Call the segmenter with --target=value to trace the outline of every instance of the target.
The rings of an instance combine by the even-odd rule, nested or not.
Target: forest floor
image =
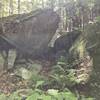
[[[22,76],[20,76],[20,74],[19,69],[17,74],[19,75],[16,75],[16,73],[12,72],[11,71],[9,72],[10,71],[6,72],[2,73],[0,76],[0,93],[5,93],[3,94],[9,95],[13,92],[21,89],[25,89],[32,88],[33,83],[32,83],[31,79],[27,80],[27,79],[22,78]],[[48,65],[51,63],[45,62],[44,66],[46,65],[46,66],[46,67],[43,67],[40,69],[35,69],[40,71],[39,74],[47,77],[48,75],[49,67],[48,68],[47,66],[50,66]],[[40,63],[41,65],[41,62],[39,61],[35,61],[35,63]],[[16,72],[17,69],[14,69],[15,71]],[[38,64],[35,66],[38,67]],[[20,67],[19,65],[19,67],[18,70]]]
[[[25,80],[15,75],[11,75],[11,73],[6,73],[1,76],[0,77],[0,92],[1,92],[8,95],[13,92],[20,89],[24,89],[28,87],[28,81]]]

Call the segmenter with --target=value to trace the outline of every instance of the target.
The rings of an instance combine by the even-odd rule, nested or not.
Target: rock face
[[[42,53],[40,59],[42,57],[46,59],[48,59],[54,61],[58,58],[56,57],[59,57],[64,54],[65,57],[65,54],[69,53],[69,50],[72,46],[76,40],[81,34],[81,32],[79,31],[72,31],[74,32],[69,32],[64,35],[61,36],[55,40],[54,45],[53,47],[49,47]]]
[[[70,32],[66,34],[61,36],[55,41],[54,46],[54,51],[56,52],[64,50],[66,50],[67,53],[77,38],[80,36],[81,32],[79,31],[73,31],[71,32]]]
[[[13,54],[15,55],[13,58],[12,56],[11,54],[10,56],[8,51],[11,49],[16,49],[19,54],[26,55],[29,57],[33,57],[36,58],[44,52],[48,47],[48,45],[50,41],[55,33],[58,27],[58,24],[60,19],[58,15],[53,10],[49,9],[40,9],[33,12],[27,14],[15,15],[7,17],[0,19],[0,51],[1,51],[3,56],[4,60],[4,64],[5,70],[9,65],[7,65],[7,64],[11,63],[10,65],[11,66],[13,66],[14,62],[15,57],[16,59],[16,53]],[[11,60],[9,60],[7,59],[11,58]],[[4,52],[2,52],[2,51],[6,51]],[[13,63],[12,63],[11,62],[13,61]],[[12,61],[10,62],[8,61]]]
[[[56,31],[56,30],[58,26],[59,20],[59,16],[55,13],[57,12],[55,12],[50,9],[45,9],[41,10],[38,10],[34,12],[32,12],[28,14],[16,15],[18,17],[12,16],[10,17],[14,19],[12,21],[9,16],[8,20],[6,19],[8,18],[4,18],[3,20],[7,20],[7,21],[3,21],[0,29],[1,30],[0,34],[0,38],[1,37],[5,40],[10,44],[12,45],[22,53],[23,53],[35,56],[38,54],[39,54],[48,47],[48,44],[51,39]]]

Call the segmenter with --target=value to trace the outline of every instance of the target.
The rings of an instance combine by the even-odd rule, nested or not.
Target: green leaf
[[[61,94],[63,97],[63,99],[68,100],[77,100],[77,98],[73,93],[69,92],[64,92],[66,93],[62,92]]]
[[[51,97],[52,96],[47,95],[43,95],[45,94],[41,95],[40,99],[43,100],[52,100]]]
[[[25,100],[37,100],[40,95],[37,93],[32,94],[31,96],[27,96],[29,97]]]
[[[35,88],[37,88],[42,85],[43,85],[44,81],[37,81]]]
[[[49,89],[47,92],[48,94],[53,96],[58,95],[58,90],[53,89]]]
[[[19,96],[17,91],[13,93],[8,97],[10,98],[6,100],[21,100],[23,98]]]
[[[0,96],[0,100],[7,100],[7,99],[6,95],[2,94]]]
[[[57,62],[58,65],[66,65],[66,63],[64,62]]]
[[[63,69],[60,65],[56,65],[55,68],[59,69],[61,71],[65,72],[64,67]]]

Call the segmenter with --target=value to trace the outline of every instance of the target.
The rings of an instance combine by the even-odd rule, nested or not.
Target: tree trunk
[[[0,1],[0,19],[2,16],[2,1]]]
[[[20,0],[18,0],[18,14],[20,14]]]
[[[13,13],[13,0],[10,0],[9,7],[9,15],[12,15]]]
[[[44,0],[42,0],[42,8],[44,8]]]

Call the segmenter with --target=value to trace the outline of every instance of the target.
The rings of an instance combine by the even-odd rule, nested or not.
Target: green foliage
[[[0,96],[0,100],[7,100],[7,99],[6,95],[2,94]]]
[[[84,31],[85,37],[88,41],[87,46],[87,48],[93,51],[94,50],[95,47],[95,49],[99,47],[100,39],[100,18],[98,17],[97,16],[96,22],[93,24],[88,25],[86,26]],[[95,52],[91,52],[93,53]]]
[[[35,73],[33,69],[34,74],[32,76],[32,78],[31,78],[34,84],[33,86],[36,90],[36,88],[45,89],[45,87],[49,87],[46,89],[51,88],[55,88],[59,89],[59,87],[61,91],[62,90],[67,86],[70,87],[74,86],[74,85],[79,83],[79,81],[78,81],[76,76],[75,75],[75,71],[77,70],[73,69],[72,65],[73,67],[74,63],[72,61],[72,64],[69,64],[66,58],[62,56],[61,56],[58,61],[57,64],[57,65],[52,66],[50,71],[49,72],[47,76],[36,73],[36,70]]]
[[[96,18],[96,22],[100,23],[100,16],[99,16],[97,17]]]
[[[4,95],[6,94],[1,94],[0,96],[0,100],[21,100],[23,98],[17,95],[19,94],[16,92],[12,94],[9,96]]]
[[[39,86],[43,85],[44,81],[40,80],[42,81],[37,81],[36,85],[35,86],[36,90]]]
[[[1,94],[0,96],[0,100],[21,100],[25,98],[27,98],[24,100],[77,100],[77,96],[74,95],[76,94],[74,94],[70,91],[69,90],[62,92],[61,92],[58,90],[52,89],[50,89],[46,91],[42,91],[40,92],[36,90],[31,91],[33,90],[28,91],[26,92],[30,92],[28,94],[30,95],[25,95],[27,94],[20,95],[20,91],[15,92],[9,96],[4,95],[6,94]],[[83,96],[82,95],[82,99],[79,100],[93,100],[93,98],[87,98]],[[25,91],[24,89],[23,94]]]
[[[58,83],[58,87],[63,88],[66,86],[72,86],[76,84],[77,82],[77,80],[75,76],[75,70],[74,69],[70,69],[66,68],[68,67],[64,68],[60,65],[55,65],[57,66],[53,66],[53,69],[50,75],[51,79],[51,81],[56,83],[57,85]]]
[[[34,100],[77,100],[77,97],[72,93],[70,91],[66,92],[59,92],[58,90],[50,89],[48,91],[44,93],[42,92],[41,94],[37,93],[35,93],[29,96],[26,100],[33,100],[34,97]]]

